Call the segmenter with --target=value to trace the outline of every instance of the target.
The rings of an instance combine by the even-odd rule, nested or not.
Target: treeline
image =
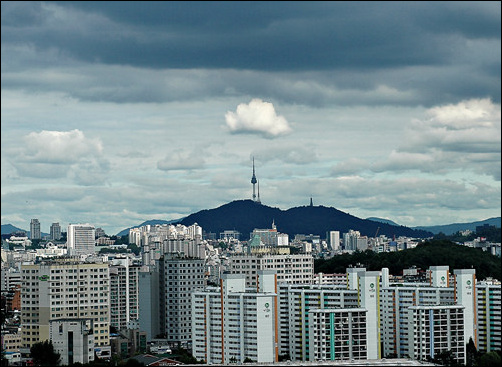
[[[329,259],[323,259],[315,260],[314,265],[314,273],[345,273],[348,267],[360,264],[369,271],[380,270],[385,267],[389,269],[390,274],[395,275],[403,275],[403,269],[407,269],[414,266],[423,270],[427,270],[431,266],[435,266],[448,265],[451,272],[456,269],[469,269],[474,268],[476,271],[476,278],[481,280],[490,277],[501,280],[501,260],[500,258],[480,249],[459,245],[447,240],[430,240],[432,241],[422,243],[411,249],[394,252],[384,253],[378,253],[368,250],[364,252],[356,252],[352,254],[344,254],[335,256]]]

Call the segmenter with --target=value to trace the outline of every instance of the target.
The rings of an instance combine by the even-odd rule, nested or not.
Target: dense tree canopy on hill
[[[373,236],[377,233],[386,235],[391,238],[395,236],[404,236],[416,238],[433,238],[433,233],[422,230],[416,230],[402,226],[394,226],[387,224],[359,218],[332,207],[316,206],[305,206],[292,208],[285,210],[271,207],[248,200],[237,200],[213,209],[200,211],[184,218],[180,223],[187,226],[197,223],[206,231],[218,234],[226,230],[238,230],[241,234],[241,240],[249,240],[249,234],[256,228],[262,229],[270,228],[274,222],[278,231],[287,234],[292,238],[297,234],[313,234],[326,238],[327,231],[339,231],[343,234],[351,229],[357,230],[364,236]]]
[[[314,268],[316,273],[345,273],[346,269],[350,265],[354,266],[359,263],[369,271],[378,270],[385,267],[389,269],[390,274],[397,275],[402,275],[403,269],[407,269],[414,265],[425,270],[432,266],[448,265],[451,272],[456,269],[469,269],[474,268],[476,271],[476,278],[482,280],[487,277],[491,277],[501,280],[501,259],[487,252],[482,251],[481,249],[471,248],[456,244],[450,241],[436,240],[431,241],[420,244],[415,248],[396,252],[384,253],[378,253],[368,250],[364,252],[357,252],[353,254],[342,254],[326,260],[321,259],[315,261]]]

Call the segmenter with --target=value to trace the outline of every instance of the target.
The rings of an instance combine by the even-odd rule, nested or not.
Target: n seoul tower
[[[254,156],[253,159],[253,173],[252,177],[251,182],[253,186],[253,193],[252,197],[253,201],[256,201],[255,186],[257,182],[256,175],[255,177],[255,173]]]

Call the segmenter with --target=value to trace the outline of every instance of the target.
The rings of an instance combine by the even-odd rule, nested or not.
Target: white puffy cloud
[[[387,162],[380,167],[399,169],[418,169],[424,172],[443,172],[447,170],[466,170],[486,175],[493,176],[496,180],[500,180],[501,136],[501,121],[500,104],[494,104],[490,99],[471,99],[455,104],[434,107],[427,111],[428,119],[414,121],[407,130],[406,137],[400,147],[392,153]]]
[[[25,136],[25,148],[23,154],[25,161],[37,163],[44,163],[63,164],[74,163],[80,160],[84,157],[91,156],[100,155],[102,151],[102,145],[99,139],[87,139],[82,131],[76,129],[71,131],[48,131],[44,130],[39,133],[33,132]]]
[[[70,178],[80,185],[89,186],[103,183],[109,170],[109,161],[102,157],[103,147],[100,139],[88,139],[81,130],[76,129],[71,131],[50,131],[32,132],[23,137],[24,144],[13,149],[17,160],[9,160],[20,176],[49,179]]]
[[[290,133],[292,130],[287,120],[282,115],[277,115],[273,104],[269,102],[265,102],[260,99],[254,99],[248,104],[242,103],[238,105],[235,113],[228,110],[225,116],[226,123],[231,133],[244,133],[257,134],[267,138],[273,138]]]

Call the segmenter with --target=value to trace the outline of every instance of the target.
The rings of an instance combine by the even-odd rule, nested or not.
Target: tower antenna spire
[[[255,174],[255,170],[254,155],[253,157],[253,172],[251,182],[253,186],[253,193],[252,197],[253,201],[256,201],[255,186],[257,182],[257,180]]]

